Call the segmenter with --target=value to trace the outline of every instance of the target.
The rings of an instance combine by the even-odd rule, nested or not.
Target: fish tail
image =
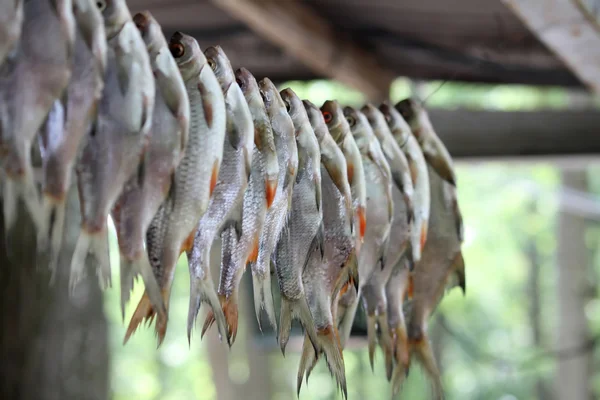
[[[85,264],[90,247],[92,238],[92,235],[85,230],[81,228],[76,244],[72,258],[70,268],[70,279],[69,286],[71,295],[73,294],[78,284],[86,275]]]
[[[89,249],[96,265],[96,270],[100,286],[103,290],[112,286],[111,281],[111,270],[109,254],[108,235],[105,224],[102,230],[92,235]]]
[[[368,346],[369,360],[372,371],[374,371],[374,359],[375,351],[377,340],[376,336],[377,332],[376,325],[377,321],[375,315],[367,315],[367,324]]]
[[[271,279],[270,274],[267,272],[263,274],[253,273],[252,277],[253,279],[254,303],[256,316],[258,321],[259,327],[262,331],[260,320],[261,309],[264,309],[267,315],[270,324],[275,332],[277,332],[277,328],[271,286]]]
[[[279,335],[279,341],[282,353],[285,357],[285,349],[289,340],[292,318],[297,317],[300,321],[305,331],[316,351],[318,351],[316,330],[308,304],[305,297],[303,296],[296,300],[287,299],[284,295],[281,298],[280,320]]]
[[[394,343],[393,345],[394,347],[393,351],[396,364],[396,368],[400,368],[404,371],[408,371],[410,363],[410,358],[409,347],[406,329],[404,321],[399,321],[397,326],[392,330],[393,334],[392,339]],[[394,377],[397,375],[394,373]]]
[[[227,298],[221,297],[222,310],[225,317],[227,328],[227,334],[228,342],[230,346],[234,343],[237,336],[238,322],[238,309],[237,294],[237,290],[234,290],[233,294]]]
[[[392,400],[398,395],[407,376],[408,372],[408,367],[402,364],[397,364],[394,369],[392,379]]]
[[[435,400],[444,400],[443,385],[441,379],[441,377],[429,339],[425,334],[422,334],[419,339],[409,341],[410,352],[415,356],[424,369],[431,381]]]
[[[377,324],[379,328],[380,333],[379,342],[381,347],[384,354],[386,371],[386,376],[389,382],[392,378],[393,364],[394,359],[393,357],[394,349],[393,344],[392,333],[389,326],[387,317],[387,313],[381,313],[377,315]]]
[[[164,340],[166,333],[168,322],[168,311],[171,289],[170,285],[165,286],[167,287],[161,289],[162,304],[164,304],[166,310],[164,314],[157,313],[152,304],[149,296],[145,294],[149,301],[153,311],[151,318],[152,320],[156,315],[155,333],[157,337],[157,349],[161,345]]]
[[[54,281],[54,277],[63,239],[66,207],[66,199],[56,200],[45,194],[42,199],[40,222],[40,228],[37,233],[37,239],[38,255],[47,253],[49,264],[49,268],[52,273],[52,281]]]
[[[342,348],[344,348],[350,337],[352,327],[358,306],[359,305],[360,293],[358,293],[356,297],[349,307],[345,311],[343,318],[339,326],[340,336],[340,340]]]
[[[195,323],[201,303],[204,303],[208,305],[217,324],[218,331],[221,337],[227,337],[226,320],[222,310],[220,302],[209,273],[207,273],[203,279],[192,275],[190,281],[190,298],[187,327],[188,341],[191,342],[192,329]],[[211,324],[207,326],[205,321],[205,329],[202,330],[201,338]]]
[[[129,299],[133,286],[133,280],[139,273],[144,281],[145,291],[152,304],[154,309],[160,314],[166,314],[166,309],[162,297],[160,288],[152,270],[152,269],[146,253],[142,250],[134,260],[129,260],[127,257],[121,256],[120,264],[121,288],[121,306],[123,319],[125,314],[125,306]]]
[[[314,350],[314,346],[310,342],[310,340],[306,334],[304,337],[301,357],[297,374],[297,396],[299,397],[303,379],[306,372],[307,379],[306,377],[307,383],[308,381],[309,369],[313,369],[310,367],[316,363],[317,356]]]
[[[25,175],[17,180],[5,176],[2,194],[3,198],[3,212],[5,233],[6,237],[13,236],[17,224],[18,208],[19,200],[22,200],[28,213],[32,220],[38,232],[41,228],[41,217],[39,197],[32,173],[25,173]]]
[[[343,355],[338,333],[331,325],[327,327],[319,330],[317,334],[319,339],[319,343],[320,347],[324,353],[328,368],[333,375],[338,385],[342,391],[344,398],[347,398],[347,386],[345,374],[345,368]]]
[[[140,324],[144,321],[149,321],[154,318],[155,312],[153,308],[150,300],[146,292],[145,292],[139,302],[133,315],[131,319],[122,344],[126,344],[131,336],[137,329]]]

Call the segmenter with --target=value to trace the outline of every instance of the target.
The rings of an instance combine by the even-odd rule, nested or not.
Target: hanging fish
[[[351,270],[356,268],[356,256],[353,226],[354,212],[351,201],[350,185],[348,181],[346,161],[342,152],[329,134],[321,112],[317,107],[308,101],[304,101],[304,106],[320,147],[321,161],[323,220],[324,237],[322,254],[318,249],[313,250],[302,275],[306,296],[317,332],[317,347],[320,353],[315,353],[314,347],[310,343],[308,336],[305,337],[297,380],[297,387],[299,393],[304,373],[308,376],[323,352],[329,369],[335,378],[345,397],[347,397],[347,389],[344,362],[337,325],[337,303],[338,295],[346,283],[350,280]]]
[[[159,24],[147,10],[135,15],[133,20],[146,46],[155,80],[155,100],[149,142],[145,152],[146,163],[142,171],[128,180],[111,214],[115,220],[120,252],[121,308],[124,319],[125,307],[133,287],[133,278],[141,273],[149,299],[156,309],[164,309],[160,289],[153,274],[147,253],[144,248],[144,238],[154,216],[171,189],[174,171],[185,154],[188,136],[190,114],[188,97],[181,75],[175,62],[169,51],[169,47]]]
[[[409,125],[420,146],[426,160],[443,179],[452,185],[456,187],[456,177],[454,171],[451,157],[445,146],[437,135],[432,125],[427,112],[421,103],[412,98],[408,98],[397,103],[395,108]]]
[[[88,134],[76,167],[81,208],[82,225],[71,263],[70,287],[72,292],[84,275],[88,253],[94,257],[97,273],[102,287],[110,286],[110,265],[108,245],[107,218],[126,182],[134,175],[143,183],[147,161],[144,151],[148,141],[154,104],[155,86],[149,59],[143,40],[131,17],[130,13],[124,0],[96,1],[103,16],[107,43],[107,63],[104,79],[105,83],[96,118]]]
[[[415,218],[414,228],[411,232],[411,252],[413,262],[409,264],[414,267],[414,262],[420,259],[421,254],[426,242],[427,236],[430,207],[429,176],[426,161],[416,139],[412,133],[410,128],[397,110],[387,103],[382,103],[379,108],[385,117],[392,134],[400,147],[406,156],[409,166],[414,188],[413,202]]]
[[[282,231],[285,227],[288,216],[291,209],[292,195],[298,167],[298,151],[295,136],[295,129],[291,118],[287,112],[286,107],[276,87],[267,77],[259,82],[259,88],[272,127],[279,168],[279,174],[274,199],[267,213],[262,234],[259,243],[259,249],[256,262],[251,262],[253,282],[255,311],[260,327],[260,309],[265,309],[270,324],[275,331],[277,326],[275,316],[271,287],[270,269],[271,259]]]
[[[195,39],[176,31],[171,38],[169,48],[178,66],[185,85],[190,103],[190,119],[188,141],[184,156],[174,174],[170,195],[170,207],[166,210],[168,221],[163,240],[163,248],[161,254],[161,277],[158,281],[165,306],[168,311],[171,288],[178,259],[182,252],[191,251],[199,221],[207,210],[211,194],[216,186],[222,157],[226,126],[226,116],[224,96],[220,85]],[[205,286],[208,282],[191,276],[191,298],[201,300],[216,306],[219,302],[203,296]],[[138,306],[131,320],[129,330],[134,330],[143,319],[156,312],[147,300],[142,307]],[[159,345],[164,339],[167,327],[167,315],[158,313],[155,330],[156,329]]]
[[[244,194],[248,185],[251,166],[254,135],[254,127],[251,113],[242,91],[237,83],[229,60],[220,46],[206,48],[204,54],[223,91],[225,100],[227,125],[223,148],[223,157],[216,186],[212,194],[208,208],[198,225],[192,252],[188,252],[188,260],[193,259],[189,264],[190,273],[194,282],[203,280],[205,282],[203,292],[192,290],[196,298],[190,298],[190,308],[188,316],[188,337],[191,333],[191,329],[199,308],[201,295],[211,299],[210,309],[202,333],[216,320],[220,332],[226,332],[228,344],[233,333],[228,327],[237,323],[237,309],[225,307],[221,308],[223,299],[218,298],[210,274],[210,252],[215,236],[222,232],[225,238],[237,242],[242,234],[242,210]],[[213,299],[217,299],[217,304],[212,303]]]
[[[252,117],[254,129],[254,145],[249,182],[243,198],[241,237],[237,236],[235,229],[226,230],[221,234],[222,246],[220,281],[218,293],[227,322],[230,336],[230,346],[234,342],[237,334],[238,318],[238,294],[241,278],[248,262],[256,262],[259,249],[259,239],[263,230],[266,214],[274,199],[278,183],[279,167],[271,124],[255,78],[248,70],[241,68],[235,72],[236,80],[243,93]],[[209,314],[207,322],[211,321]],[[205,329],[209,328],[205,323]]]
[[[31,155],[32,143],[45,120],[55,100],[63,94],[71,76],[76,27],[71,0],[40,0],[23,2],[23,21],[20,39],[9,57],[5,59],[0,72],[0,163],[5,175],[2,188],[4,218],[6,237],[10,237],[16,224],[18,200],[22,200],[37,230],[43,229],[39,197],[31,163]],[[3,24],[3,29],[15,30],[9,26]],[[19,17],[18,3],[15,16]]]
[[[42,186],[41,226],[37,233],[38,254],[48,252],[50,263],[50,269],[54,271],[61,247],[63,235],[67,194],[71,185],[73,168],[84,137],[89,130],[95,118],[104,85],[104,75],[106,68],[106,37],[102,16],[93,0],[73,0],[73,13],[77,24],[72,73],[70,80],[62,99],[57,100],[62,111],[62,129],[53,131],[42,130],[38,136],[43,163]],[[49,117],[53,119],[52,114],[59,108],[53,108]]]

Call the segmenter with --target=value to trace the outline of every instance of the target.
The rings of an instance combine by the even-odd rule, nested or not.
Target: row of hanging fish
[[[7,235],[15,228],[18,202],[22,200],[38,232],[37,248],[55,270],[62,243],[66,194],[74,179],[78,187],[82,222],[71,264],[71,291],[85,275],[88,263],[95,265],[102,287],[110,286],[107,217],[112,216],[116,226],[120,255],[121,305],[123,314],[136,276],[141,274],[146,290],[131,319],[125,341],[143,321],[155,319],[159,345],[166,335],[170,292],[179,255],[187,253],[191,285],[187,336],[192,332],[201,302],[210,308],[201,334],[214,324],[231,346],[236,338],[238,319],[238,287],[248,265],[251,271],[257,319],[264,311],[285,354],[293,318],[301,322],[305,335],[298,375],[298,391],[322,355],[345,396],[346,388],[343,354],[360,301],[367,313],[370,365],[378,342],[384,353],[387,375],[397,395],[414,356],[431,376],[437,396],[443,396],[439,374],[427,334],[427,322],[448,287],[465,287],[464,263],[461,255],[462,219],[457,202],[456,183],[451,158],[419,102],[409,98],[397,104],[366,105],[359,110],[328,100],[320,108],[285,88],[281,93],[267,77],[259,81],[245,68],[234,70],[219,45],[202,51],[194,38],[176,31],[168,42],[149,11],[132,17],[124,0],[17,0],[0,5],[0,153],[3,212]],[[221,239],[221,267],[217,287],[210,273],[209,258],[214,239]],[[271,291],[271,270],[275,270],[281,298],[278,322]],[[31,155],[37,148],[42,159],[41,195],[38,190]]]

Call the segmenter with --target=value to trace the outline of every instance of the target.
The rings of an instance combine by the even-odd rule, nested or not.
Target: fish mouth
[[[133,18],[133,21],[136,26],[140,32],[145,33],[146,33],[149,25],[148,11],[138,12]]]

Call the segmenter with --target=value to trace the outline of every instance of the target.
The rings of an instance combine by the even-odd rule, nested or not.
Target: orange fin
[[[227,299],[222,299],[222,309],[226,319],[228,330],[229,342],[231,346],[235,340],[237,335],[238,325],[238,307],[236,299],[234,297],[236,296],[232,296]]]
[[[122,344],[126,344],[131,336],[137,329],[140,324],[144,321],[151,322],[156,314],[153,308],[150,300],[147,294],[144,293],[138,304],[134,313],[131,319]]]
[[[210,184],[210,190],[209,192],[211,197],[218,180],[219,171],[219,167],[220,165],[219,160],[215,160],[213,164],[211,179]]]
[[[358,217],[359,221],[359,232],[361,241],[364,237],[366,232],[366,222],[367,224],[366,217],[366,211],[364,207],[360,206],[359,205],[357,212]]]
[[[349,161],[347,164],[347,175],[348,181],[351,185],[353,181],[354,170],[354,167]]]
[[[259,249],[259,235],[255,236],[251,251],[246,262],[246,264],[250,262],[256,262],[258,257]]]
[[[421,228],[420,242],[421,254],[422,254],[427,238],[428,228],[428,221],[426,220],[427,221],[423,221]]]
[[[412,274],[410,274],[409,277],[407,289],[407,295],[408,299],[412,299],[413,298],[414,290],[414,280]]]
[[[265,183],[265,190],[266,194],[267,208],[270,208],[274,200],[276,194],[277,186],[277,181],[275,180],[269,180],[267,179]]]
[[[168,319],[168,308],[170,293],[170,288],[165,288],[161,290],[161,292],[163,298],[163,302],[165,305],[167,312],[165,315],[157,314],[156,321],[155,329],[157,336],[157,347],[161,347],[160,346],[164,340],[166,334]]]
[[[204,336],[207,331],[208,331],[215,321],[215,317],[213,311],[209,310],[207,313],[204,325],[203,326],[201,333],[201,338],[202,340]]]

